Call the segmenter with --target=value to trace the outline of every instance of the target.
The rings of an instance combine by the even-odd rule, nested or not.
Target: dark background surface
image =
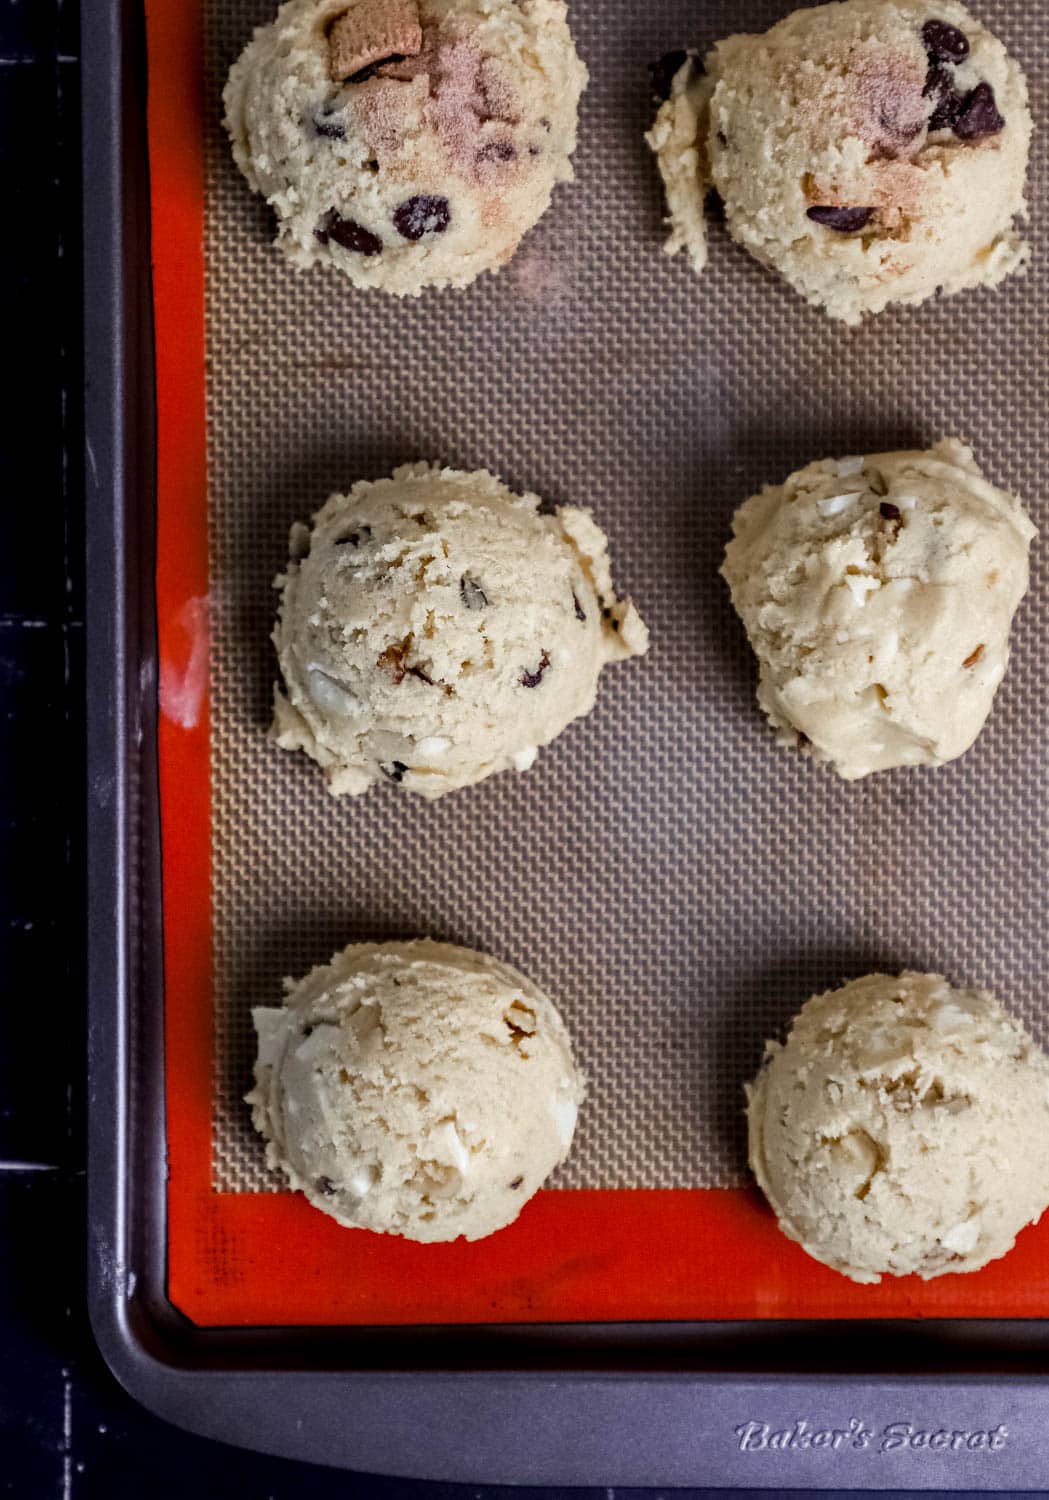
[[[76,6],[59,0],[0,0],[0,150],[7,205],[3,243],[3,326],[9,377],[0,452],[6,525],[0,556],[0,806],[6,857],[0,867],[0,967],[5,989],[0,1021],[0,1493],[37,1500],[53,1497],[224,1497],[377,1497],[449,1500],[486,1494],[472,1486],[428,1485],[344,1474],[246,1453],[184,1434],[139,1409],[112,1379],[94,1346],[84,1311],[84,1197],[83,642],[80,287],[79,44]],[[652,1491],[575,1491],[616,1500]],[[536,1495],[550,1492],[500,1489],[493,1496]]]

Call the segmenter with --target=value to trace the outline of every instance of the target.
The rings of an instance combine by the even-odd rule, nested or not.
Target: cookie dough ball
[[[760,261],[778,272],[809,302],[851,325],[893,303],[920,303],[933,294],[998,283],[1026,262],[1030,250],[1013,225],[1026,211],[1024,187],[1032,125],[1024,76],[997,39],[954,0],[846,0],[796,11],[762,35],[737,35],[717,44],[701,66],[691,57],[678,70],[649,138],[665,182],[671,229],[668,252],[686,248],[698,272],[706,261],[703,197],[712,186],[722,196],[730,234]]]
[[[343,1224],[425,1241],[481,1238],[511,1223],[569,1150],[584,1089],[563,1021],[553,1003],[520,973],[486,955],[430,941],[352,945],[290,987],[284,1007],[253,1010],[258,1039],[255,1088],[249,1096],[255,1126],[267,1140],[267,1160],[317,1207]]]
[[[965,753],[983,727],[1008,661],[1010,623],[1028,584],[1028,551],[1035,530],[1017,498],[986,483],[968,447],[946,438],[931,449],[816,462],[750,499],[737,511],[722,570],[760,665],[758,699],[784,745],[800,745],[848,780],[900,765],[939,766]]]
[[[377,287],[401,295],[417,295],[424,286],[466,286],[483,271],[501,267],[548,207],[555,183],[571,180],[578,102],[588,77],[572,42],[561,0],[288,0],[271,25],[259,29],[230,73],[223,98],[235,159],[249,182],[276,210],[280,246],[297,266],[332,263],[361,287]]]
[[[613,593],[606,538],[586,510],[568,506],[540,515],[536,495],[516,496],[488,472],[465,473],[421,463],[398,468],[391,479],[357,484],[348,495],[333,495],[314,518],[312,532],[300,525],[292,531],[293,562],[277,581],[284,595],[274,639],[285,686],[276,692],[274,733],[279,746],[304,750],[325,768],[332,793],[360,793],[379,780],[432,799],[508,768],[528,770],[538,750],[593,706],[602,666],[646,651],[648,634],[633,605]]]
[[[952,988],[940,975],[906,972],[897,977],[875,973],[809,1000],[795,1019],[785,1046],[769,1043],[764,1066],[748,1092],[750,1164],[785,1233],[816,1259],[858,1282],[878,1282],[882,1274],[932,1276],[972,1271],[1007,1253],[1020,1229],[1038,1219],[1049,1203],[1049,1061],[1019,1025],[984,991]]]

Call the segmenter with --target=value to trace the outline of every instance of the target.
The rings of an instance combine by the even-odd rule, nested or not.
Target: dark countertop
[[[195,1500],[367,1495],[439,1500],[470,1496],[552,1493],[422,1484],[339,1473],[244,1452],[184,1434],[143,1411],[116,1384],[94,1346],[84,1309],[84,1196],[83,637],[81,436],[79,85],[77,12],[70,0],[0,0],[0,149],[10,198],[4,252],[5,325],[12,384],[0,454],[10,544],[0,552],[0,810],[6,837],[0,963],[7,981],[0,1039],[0,1491],[29,1500],[193,1496]],[[653,1492],[588,1490],[578,1494],[617,1497]]]

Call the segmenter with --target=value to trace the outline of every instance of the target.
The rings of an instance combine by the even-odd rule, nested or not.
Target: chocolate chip
[[[689,59],[689,53],[683,49],[669,52],[661,56],[658,60],[647,65],[651,78],[651,85],[654,96],[663,101],[670,98],[673,80],[676,75]]]
[[[382,253],[383,243],[379,237],[353,220],[344,218],[335,209],[331,209],[314,232],[316,237],[322,243],[327,243],[332,240],[343,248],[367,256],[373,256]]]
[[[901,519],[901,511],[896,505],[889,502],[882,502],[879,507],[879,511],[882,518],[889,520],[896,521]]]
[[[523,1176],[519,1175],[512,1180],[509,1184],[510,1189],[515,1190],[521,1187],[524,1180]]]
[[[928,130],[934,131],[953,127],[962,107],[962,98],[955,90],[952,74],[941,64],[933,62],[928,71],[922,96],[933,97],[936,101],[928,123]]]
[[[831,205],[810,207],[807,211],[807,217],[813,221],[840,233],[851,233],[863,229],[871,218],[875,211],[873,207],[854,207]]]
[[[952,92],[941,97],[930,117],[928,128],[930,132],[945,129],[953,129],[961,107],[961,98]]]
[[[967,37],[958,28],[946,22],[938,20],[930,20],[922,27],[922,42],[930,59],[941,60],[957,64],[963,61],[969,55],[970,47]]]
[[[345,129],[341,120],[336,117],[321,116],[314,119],[314,130],[317,135],[328,139],[345,140]]]
[[[989,83],[981,82],[962,101],[960,111],[953,127],[955,134],[961,139],[970,141],[996,134],[1004,128],[1005,121],[997,109],[993,90]]]
[[[796,748],[803,750],[811,746],[811,739],[802,731],[798,730],[796,733]]]
[[[575,617],[581,622],[585,622],[587,618],[586,614],[581,605],[576,594],[573,591],[572,596],[574,607]]]
[[[883,143],[882,149],[887,152],[890,160],[895,154],[898,147],[911,141],[925,128],[926,122],[922,119],[907,118],[900,108],[884,108],[879,111],[879,123],[887,135],[894,138],[896,146]]]
[[[521,682],[525,688],[535,688],[540,684],[547,669],[551,666],[549,654],[544,650],[542,654],[537,668],[534,673],[527,670],[522,671]]]
[[[395,64],[405,61],[405,54],[394,53],[367,65],[345,79],[346,84],[359,84],[369,80],[377,71],[390,64]]]
[[[467,609],[476,610],[486,607],[490,601],[478,582],[467,575],[463,575],[460,580],[460,593],[462,601]]]
[[[400,235],[411,241],[417,241],[429,233],[444,233],[452,219],[448,199],[440,196],[418,195],[407,200],[396,209],[393,215],[393,222]]]
[[[504,141],[493,141],[485,144],[477,153],[476,159],[481,162],[508,162],[516,159],[517,151],[512,143]]]
[[[604,604],[603,598],[599,595],[599,602],[601,609],[602,619],[610,624],[613,631],[619,632],[621,622],[619,617],[614,616],[612,608]]]
[[[335,540],[333,545],[338,546],[348,545],[355,548],[359,546],[362,537],[370,538],[372,534],[372,528],[367,525],[362,525],[359,529]]]
[[[325,1196],[333,1196],[335,1192],[335,1186],[332,1180],[326,1176],[320,1176],[316,1182],[316,1189]]]
[[[406,765],[398,761],[393,761],[388,768],[386,765],[380,765],[380,769],[385,776],[396,784],[401,783],[408,769]]]

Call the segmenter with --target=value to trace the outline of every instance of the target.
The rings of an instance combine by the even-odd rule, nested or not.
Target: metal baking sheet
[[[228,68],[272,0],[204,0],[204,205],[213,1022],[211,1181],[216,1193],[280,1192],[243,1104],[255,1049],[249,1009],[352,938],[428,933],[498,953],[536,977],[562,1004],[591,1084],[573,1151],[552,1189],[727,1189],[745,1182],[741,1086],[806,995],[874,967],[926,967],[996,989],[1044,1041],[1049,938],[1039,874],[1049,820],[1045,755],[1049,710],[1037,684],[1049,603],[1040,575],[1019,617],[1013,665],[988,730],[965,761],[937,774],[897,771],[854,786],[777,749],[753,702],[754,667],[716,571],[736,504],[811,457],[926,444],[945,434],[965,435],[994,479],[1041,505],[1048,335],[1044,262],[1002,290],[889,313],[854,332],[829,323],[717,233],[704,279],[662,256],[658,177],[641,137],[652,112],[643,60],[677,40],[704,45],[730,28],[765,29],[782,4],[669,3],[653,15],[574,0],[571,24],[592,75],[583,106],[576,175],[503,275],[408,302],[356,292],[332,272],[297,273],[273,248],[271,218],[235,169],[217,105]],[[529,776],[504,776],[430,806],[388,789],[334,803],[311,763],[279,753],[265,737],[274,677],[272,578],[285,561],[288,529],[334,490],[418,456],[494,472],[553,501],[590,504],[612,539],[616,575],[649,620],[654,645],[644,662],[605,673],[597,710],[544,753]],[[1049,26],[994,0],[983,10],[1042,88]],[[1040,140],[1031,196],[1046,176]],[[754,1281],[755,1311],[769,1291]]]
[[[166,984],[165,1068],[157,1028],[158,842],[149,758],[155,738],[149,415],[130,401],[148,390],[140,210],[133,11],[94,0],[95,197],[89,425],[96,480],[94,680],[113,689],[93,718],[94,1070],[112,1089],[95,1111],[95,1318],[110,1359],[151,1403],[198,1427],[285,1452],[306,1451],[278,1415],[256,1424],[236,1412],[244,1364],[273,1397],[306,1380],[321,1414],[360,1384],[361,1365],[410,1368],[431,1446],[328,1437],[324,1457],[447,1477],[673,1482],[1009,1485],[1036,1471],[1024,1439],[1042,1411],[1040,1321],[957,1323],[959,1316],[1040,1315],[1049,1298],[1039,1241],[1019,1247],[1006,1275],[834,1305],[773,1233],[743,1179],[738,1088],[806,993],[877,964],[930,966],[996,987],[1043,1037],[1045,781],[1035,647],[1046,609],[1041,574],[1019,620],[1015,659],[988,732],[965,762],[935,776],[894,774],[851,788],[776,750],[752,702],[752,667],[715,571],[733,507],[758,485],[815,456],[965,435],[994,479],[1019,489],[1039,517],[1047,354],[1043,268],[1009,287],[885,317],[854,334],[822,321],[717,234],[704,282],[659,256],[659,191],[640,135],[650,113],[642,61],[674,45],[768,24],[782,7],[671,4],[613,25],[597,3],[576,3],[572,23],[590,71],[577,173],[521,253],[531,270],[401,306],[288,270],[268,243],[266,215],[234,175],[219,133],[215,83],[265,6],[150,4],[151,106],[183,113],[179,153],[152,143],[160,488],[157,606],[170,713],[160,719]],[[653,1240],[632,1246],[667,1272],[647,1302],[629,1279],[597,1305],[555,1283],[502,1289],[491,1330],[366,1329],[295,1314],[284,1333],[252,1317],[252,1262],[268,1206],[298,1204],[268,1180],[236,1099],[247,1081],[246,1009],[348,938],[425,931],[492,949],[532,972],[565,1007],[594,1095],[568,1170],[529,1210],[579,1235],[579,1213],[645,1209]],[[618,581],[634,594],[655,635],[650,659],[609,673],[597,708],[521,778],[504,777],[432,808],[381,794],[344,805],[329,801],[314,768],[267,745],[269,581],[283,559],[287,527],[333,489],[417,455],[491,469],[550,498],[592,504],[612,538]],[[512,1457],[485,1441],[469,1454],[434,1436],[480,1368],[496,1360],[510,1386],[489,1379],[482,1405],[512,1388],[553,1434],[549,1454]],[[902,1405],[920,1421],[1009,1426],[1008,1439],[913,1462],[922,1447],[830,1444],[761,1445],[800,1411],[812,1432],[870,1426]],[[981,8],[1026,66],[1038,114],[1046,83],[1045,21],[999,3]],[[554,1387],[513,1373],[527,1366],[565,1379],[606,1440],[601,1461],[559,1439]],[[694,1203],[734,1203],[742,1215],[670,1256],[653,1226],[690,1225]],[[627,1404],[659,1402],[671,1425],[667,1443],[616,1441]],[[902,1348],[930,1382],[820,1380],[827,1369],[891,1372]],[[921,1333],[845,1321],[917,1314],[944,1319]],[[205,639],[208,688],[195,718],[185,707]],[[200,337],[172,319],[172,288],[190,310],[200,291]],[[207,1279],[202,1318],[171,1267]],[[838,1313],[806,1347],[792,1318]],[[719,1315],[714,1294],[735,1251],[738,1284]],[[170,1180],[166,1199],[158,1107],[165,1090]],[[205,925],[189,877],[210,865]],[[366,1400],[391,1411],[391,1387],[374,1377]],[[202,461],[171,466],[176,436]],[[707,1288],[690,1303],[668,1272]],[[313,1232],[292,1207],[291,1233]],[[1040,139],[1032,183],[1046,177]],[[986,1376],[1022,1367],[1009,1386]]]

